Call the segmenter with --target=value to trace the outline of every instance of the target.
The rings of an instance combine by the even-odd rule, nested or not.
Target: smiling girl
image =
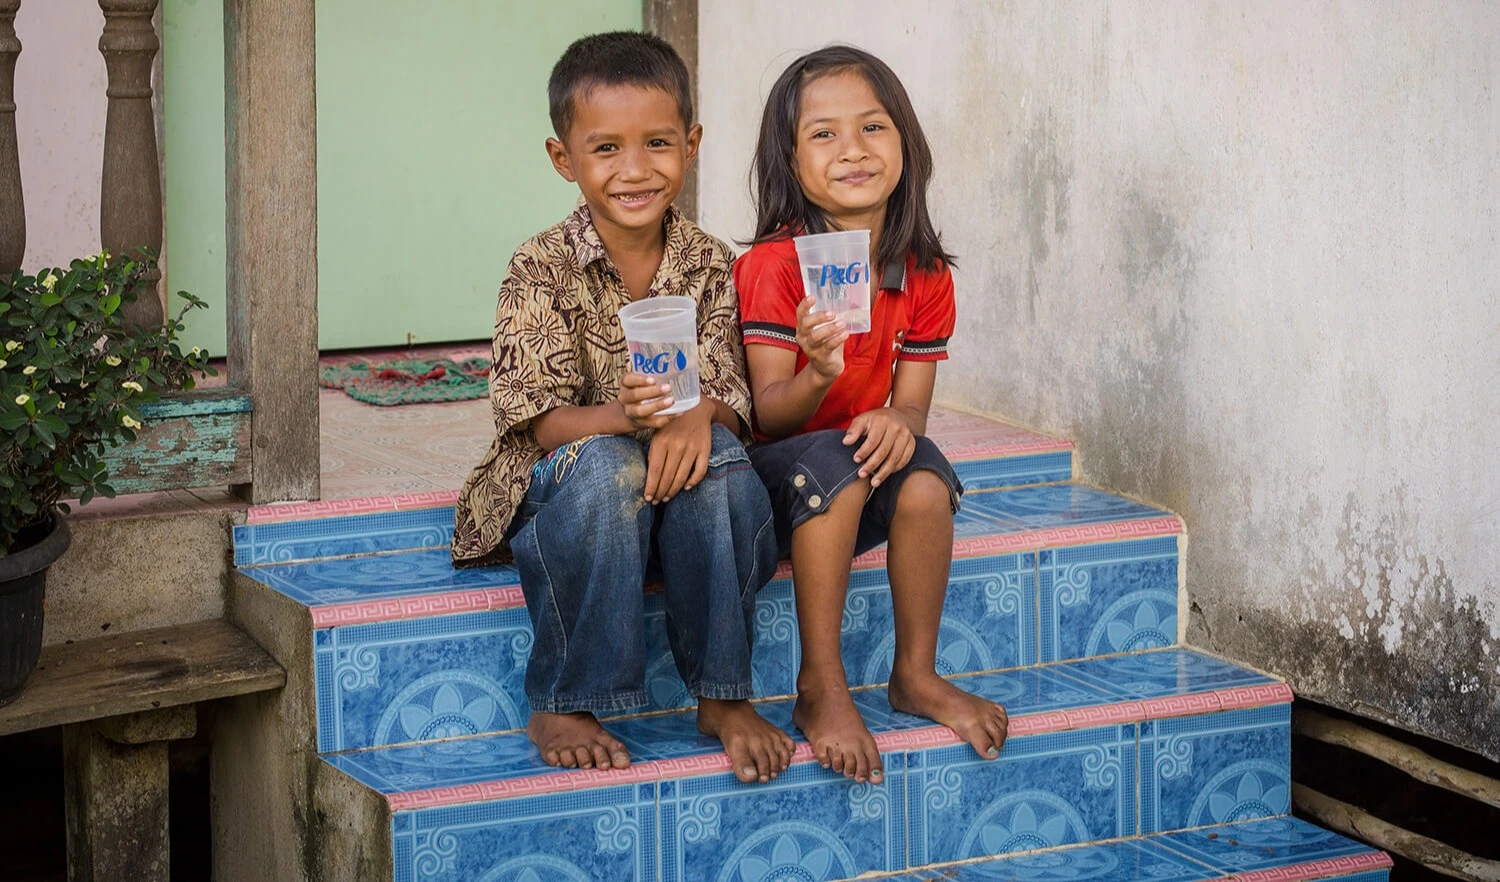
[[[882,780],[881,756],[851,697],[840,652],[840,628],[853,557],[887,540],[896,641],[888,694],[892,707],[948,725],[986,758],[998,757],[1008,726],[1003,707],[959,689],[935,673],[937,639],[951,561],[954,517],[962,487],[947,459],[924,434],[936,371],[956,322],[951,263],[929,216],[925,195],[932,172],[932,156],[904,87],[885,62],[854,47],[832,46],[798,58],[780,77],[767,98],[753,172],[758,208],[755,244],[735,265],[757,436],[750,459],[770,491],[780,551],[791,556],[802,656],[794,718],[823,764],[861,782]],[[869,333],[853,334],[830,313],[814,311],[805,294],[792,237],[836,230],[870,230],[875,292]]]

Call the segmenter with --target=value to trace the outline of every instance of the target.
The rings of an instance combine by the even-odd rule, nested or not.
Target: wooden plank
[[[698,90],[699,75],[698,0],[643,0],[643,29],[662,38],[672,45],[683,59],[688,70],[695,104],[702,102]],[[694,220],[698,218],[699,163],[695,163],[689,172],[675,203],[686,216]]]
[[[0,735],[280,688],[286,681],[285,671],[245,633],[222,620],[209,620],[189,624],[113,635],[75,643],[44,647],[38,666],[20,696],[11,704],[0,708]]]
[[[25,215],[15,122],[14,75],[17,59],[22,47],[14,29],[13,22],[21,0],[0,0],[0,274],[8,275],[21,266],[25,252],[26,234]]]
[[[221,388],[201,390],[194,390],[174,395],[140,406],[143,418],[159,420],[186,416],[212,414],[239,413],[252,410],[251,398],[237,390]]]
[[[148,421],[139,432],[135,443],[106,451],[103,459],[110,473],[109,483],[120,494],[203,487],[218,487],[244,484],[252,481],[251,458],[252,414],[245,411],[194,415]]]
[[[231,384],[255,401],[253,481],[247,493],[252,503],[315,499],[319,495],[318,344],[317,321],[317,167],[315,0],[225,0],[228,368]]]

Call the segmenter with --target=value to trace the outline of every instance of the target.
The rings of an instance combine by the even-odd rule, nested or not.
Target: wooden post
[[[228,317],[228,369],[230,383],[251,395],[253,406],[251,503],[317,498],[319,491],[318,333],[317,328],[317,155],[315,73],[315,0],[225,0]]]
[[[699,102],[698,91],[698,0],[643,0],[643,16],[644,30],[660,37],[672,45],[682,57],[688,69],[695,105]],[[687,217],[696,220],[698,216],[699,163],[695,163],[689,173],[675,204]]]
[[[162,195],[151,78],[154,59],[161,46],[152,20],[159,0],[98,0],[106,21],[99,47],[105,59],[108,78],[108,99],[101,195],[101,239],[103,247],[117,258],[147,247],[159,252],[162,244]],[[165,315],[158,288],[160,273],[157,269],[147,279],[149,287],[126,311],[127,322],[143,325],[161,324]]]
[[[17,57],[22,48],[15,32],[13,22],[21,0],[0,0],[0,275],[7,275],[22,265],[25,248],[25,216],[15,123],[14,74]]]

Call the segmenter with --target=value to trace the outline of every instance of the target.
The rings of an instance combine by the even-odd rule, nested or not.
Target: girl
[[[946,724],[987,758],[997,757],[1008,727],[1004,708],[959,689],[935,673],[935,652],[951,559],[954,514],[962,488],[948,461],[924,434],[936,372],[955,322],[951,263],[929,217],[925,194],[933,170],[930,150],[902,84],[886,64],[859,48],[833,46],[800,57],[778,78],[766,101],[753,173],[758,209],[754,245],[735,265],[758,438],[750,459],[771,493],[781,554],[791,554],[802,654],[794,718],[822,764],[861,782],[883,780],[880,754],[850,695],[840,653],[840,628],[852,558],[886,540],[897,643],[888,693],[892,707]],[[831,314],[814,311],[804,292],[792,235],[868,228],[875,282],[870,333],[853,335]]]

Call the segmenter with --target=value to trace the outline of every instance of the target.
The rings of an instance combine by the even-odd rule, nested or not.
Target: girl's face
[[[882,224],[887,201],[902,177],[903,159],[900,133],[865,78],[855,71],[821,76],[803,85],[795,136],[796,171],[803,192],[808,200],[823,210],[842,229],[876,228]]]

